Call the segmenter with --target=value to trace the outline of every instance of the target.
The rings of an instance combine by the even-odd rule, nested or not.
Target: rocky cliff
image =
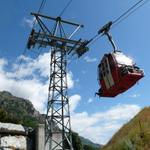
[[[23,127],[25,126],[9,123],[0,123],[0,149],[3,150],[34,150],[35,145],[34,147],[33,143],[34,145],[34,139],[31,135],[33,131],[33,129],[31,128]]]
[[[40,123],[44,123],[45,117],[45,115],[41,115],[34,107],[30,101],[25,99],[16,97],[11,94],[11,93],[4,91],[2,92],[0,92],[0,122],[6,122],[22,124],[25,126],[36,127],[37,124]]]

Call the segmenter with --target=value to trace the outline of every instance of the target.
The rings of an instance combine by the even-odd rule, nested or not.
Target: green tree
[[[7,113],[4,109],[0,108],[0,122],[5,122],[7,117]]]
[[[72,138],[73,146],[75,150],[83,150],[83,145],[79,136],[77,133],[73,132],[72,134]]]
[[[89,145],[84,145],[84,150],[100,150],[97,148],[95,148]]]

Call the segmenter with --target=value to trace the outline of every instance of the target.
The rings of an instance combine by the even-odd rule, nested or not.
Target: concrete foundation
[[[45,148],[45,125],[43,124],[39,124],[39,125],[36,131],[36,150],[44,150]]]
[[[58,150],[62,149],[61,146],[57,146],[56,148],[56,143],[54,142],[50,143],[50,141],[49,140],[45,146],[45,125],[41,124],[40,124],[36,132],[36,144],[37,142],[36,146],[36,150],[49,150],[50,149],[50,145],[51,143],[52,144],[52,148],[58,149]],[[53,134],[53,138],[52,138],[55,142],[56,140],[58,144],[59,143],[62,141],[61,133],[60,135],[59,130],[57,134]]]

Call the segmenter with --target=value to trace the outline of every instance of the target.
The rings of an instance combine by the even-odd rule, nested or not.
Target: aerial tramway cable
[[[38,13],[40,13],[45,6],[46,2],[46,0],[42,0],[42,1],[39,8]]]
[[[125,12],[113,21],[113,25],[115,26],[120,23],[125,19],[135,12],[137,10],[147,3],[149,0],[141,0],[136,3]]]
[[[106,24],[107,26],[110,22],[111,24],[109,28],[113,28],[119,24],[124,20],[127,18],[136,11],[148,2],[150,1],[148,0],[140,0],[137,2],[126,11],[121,15],[113,21],[111,21],[107,24]],[[99,38],[103,36],[103,32],[99,32],[98,33],[89,40],[86,45],[90,45],[89,44],[91,45],[95,43]],[[100,31],[102,29],[98,30]],[[104,28],[103,26],[102,28]]]
[[[73,0],[70,0],[62,10],[59,16],[60,17],[61,17],[70,5],[71,4]]]

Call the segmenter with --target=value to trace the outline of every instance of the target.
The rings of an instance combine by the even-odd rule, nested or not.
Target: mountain
[[[100,150],[98,149],[102,146],[101,145],[91,142],[90,140],[85,138],[78,135],[78,133],[73,132],[72,134],[72,138],[74,150]]]
[[[89,147],[87,146],[91,147],[90,146],[94,149],[92,150],[99,150],[100,147],[102,147],[102,145],[94,143],[88,139],[84,138],[85,137],[80,136],[81,141],[84,146],[85,147]],[[85,150],[87,149],[85,148],[84,148]]]
[[[6,91],[2,91],[4,92],[0,92],[0,122],[7,122],[21,124],[26,125],[24,126],[37,127],[35,126],[39,123],[44,123],[45,117],[46,116],[42,115],[37,111],[29,100],[26,100],[22,98],[19,98]]]
[[[150,107],[146,107],[140,112],[129,122],[122,127],[112,138],[101,150],[150,150]]]
[[[35,127],[39,124],[37,123],[45,123],[45,115],[39,113],[34,107],[32,103],[28,100],[14,96],[9,92],[5,91],[1,91],[3,92],[0,92],[0,122],[5,122],[10,123],[21,124],[25,126],[30,127],[37,128]],[[73,132],[73,144],[75,148],[76,146],[75,150],[98,150],[100,147],[100,145],[94,143],[89,140],[79,136],[77,133]]]

